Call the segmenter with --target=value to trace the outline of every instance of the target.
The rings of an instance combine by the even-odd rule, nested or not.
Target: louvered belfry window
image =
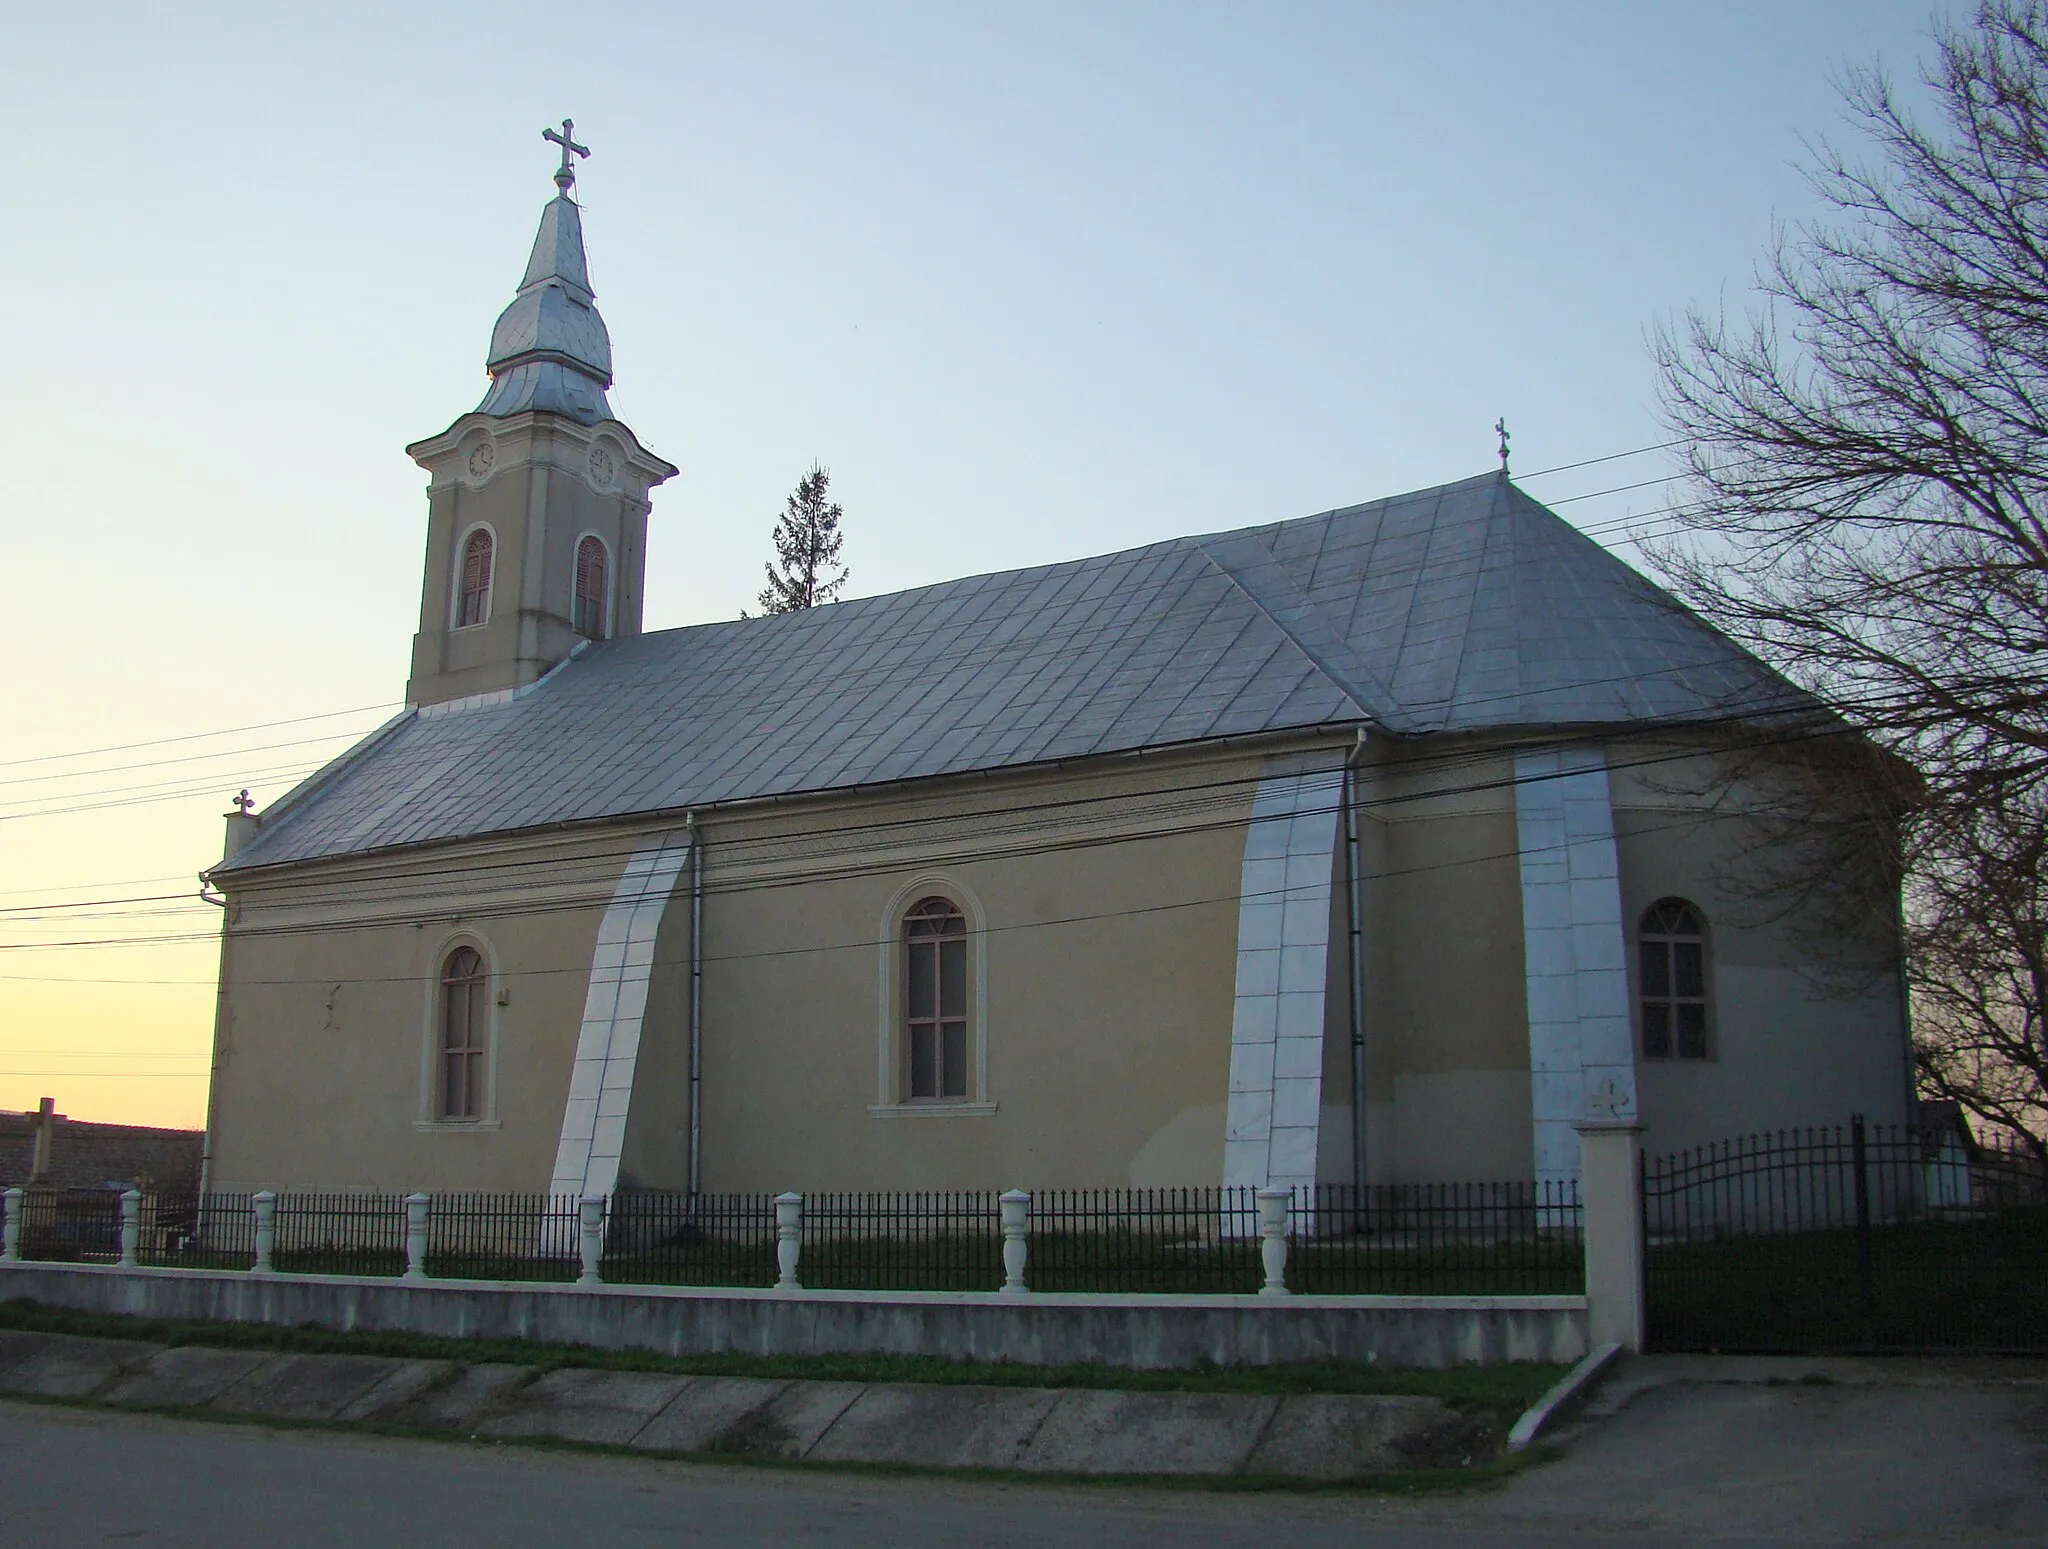
[[[606,607],[608,583],[608,557],[604,543],[594,536],[585,536],[577,548],[573,627],[578,634],[593,639],[606,639]]]
[[[958,907],[945,897],[929,897],[916,904],[904,918],[908,1095],[912,1101],[964,1098],[968,1090],[967,984],[968,964],[966,919]]]
[[[1665,898],[1652,905],[1643,915],[1639,931],[1640,1000],[1643,1054],[1650,1059],[1705,1060],[1708,1056],[1708,999],[1705,938],[1700,916],[1693,906],[1681,899]]]
[[[483,1118],[488,1019],[488,975],[481,955],[473,948],[461,947],[448,955],[441,974],[442,1008],[440,1119],[455,1121]]]
[[[463,548],[456,627],[466,627],[485,623],[489,618],[492,574],[493,544],[491,533],[479,528],[470,534]]]

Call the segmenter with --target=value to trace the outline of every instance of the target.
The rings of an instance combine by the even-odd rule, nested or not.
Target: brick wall
[[[168,1191],[197,1189],[203,1149],[203,1131],[100,1124],[71,1120],[59,1114],[53,1143],[51,1183],[59,1187],[92,1188],[111,1182],[137,1182]],[[29,1178],[37,1119],[34,1114],[0,1113],[0,1186],[25,1184]]]

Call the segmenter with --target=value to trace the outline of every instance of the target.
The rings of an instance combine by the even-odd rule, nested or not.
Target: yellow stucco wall
[[[750,810],[704,818],[704,1184],[708,1189],[967,1188],[1215,1181],[1220,1174],[1242,839],[1261,754],[1242,750]],[[217,1185],[545,1189],[550,1174],[596,928],[625,857],[645,833],[613,828],[571,838],[440,849],[383,863],[307,867],[287,886],[242,886],[234,895],[211,1175]],[[927,891],[953,891],[980,917],[988,1113],[904,1113],[884,1035],[883,968],[894,914]],[[623,1168],[633,1182],[669,1188],[686,1184],[689,877],[683,874],[659,935]],[[478,938],[512,1003],[496,1010],[495,1126],[431,1125],[433,976],[450,946]],[[337,983],[340,1021],[330,1026],[323,1003]]]
[[[1229,1069],[1239,877],[1252,790],[1270,746],[1228,748],[704,814],[703,1186],[714,1191],[1205,1185],[1220,1181]],[[210,1167],[214,1186],[543,1190],[550,1178],[598,925],[626,857],[660,827],[609,827],[300,868],[288,879],[249,878],[232,890]],[[1512,750],[1479,738],[1368,751],[1360,786],[1368,1166],[1373,1182],[1528,1177],[1533,1161]],[[1693,898],[1711,921],[1715,1060],[1639,1066],[1648,1145],[1662,1151],[1766,1124],[1903,1117],[1905,1084],[1895,982],[1826,996],[1802,975],[1791,922],[1747,918],[1724,895],[1742,860],[1737,827],[1641,766],[1640,750],[1613,755],[1625,925],[1666,893]],[[893,969],[900,912],[928,891],[950,892],[978,927],[977,1061],[967,1110],[937,1112],[902,1103]],[[621,1180],[657,1188],[687,1185],[690,878],[685,870],[659,931]],[[493,1111],[481,1126],[433,1123],[435,974],[450,948],[469,939],[483,946],[493,971]],[[1346,909],[1341,855],[1333,859],[1321,1177],[1347,1181],[1352,1169]]]

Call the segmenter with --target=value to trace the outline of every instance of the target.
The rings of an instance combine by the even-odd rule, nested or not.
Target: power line
[[[1020,655],[1010,652],[1006,643],[976,645],[926,658],[921,665],[929,669],[944,667],[972,669],[1000,661],[1015,674],[1040,671],[1103,637],[1121,633],[1129,626],[1122,618],[1110,618],[1088,629],[1055,641],[1044,641]],[[211,781],[183,775],[167,785],[137,785],[64,795],[35,796],[30,810],[0,811],[0,823],[179,799],[214,789]],[[885,660],[868,669],[842,675],[836,680],[844,692],[859,692],[866,686],[900,677],[900,664]],[[1168,588],[1193,586],[1193,578],[1177,575],[1123,591],[1127,604]],[[334,760],[315,766],[287,766],[244,777],[252,782],[266,778],[301,778]],[[391,766],[394,773],[404,774],[415,760],[441,756],[435,749],[424,749],[409,757],[403,755]],[[1467,696],[1467,704],[1478,704],[1521,697],[1519,690],[1492,696]],[[724,697],[718,688],[706,687],[695,698],[716,703]],[[688,698],[666,709],[672,718],[694,709]],[[1690,668],[1669,668],[1630,677],[1664,676]],[[1581,685],[1589,687],[1627,680],[1618,678]],[[1385,569],[1373,573],[1382,580],[1395,570]],[[1397,568],[1421,570],[1422,563]],[[1423,702],[1414,708],[1427,710],[1432,702]],[[1701,662],[1700,667],[1714,666],[1717,662]]]
[[[1683,437],[1626,451],[1587,459],[1526,473],[1514,474],[1513,478],[1518,483],[1526,479],[1549,476],[1558,473],[1630,458],[1668,449],[1684,444]]]
[[[1133,790],[1121,782],[1121,770],[1105,768],[1093,772],[1069,771],[1067,777],[1119,782],[1119,787],[1103,795],[1063,796],[1053,801],[998,804],[971,815],[1003,821],[1014,834],[1072,821],[1073,810],[1171,795],[1186,809],[1190,795],[1219,790],[1230,801],[1257,777],[1245,776],[1219,782],[1183,782]],[[928,828],[928,818],[889,818],[812,826],[792,834],[762,836],[758,841],[726,840],[726,846],[755,844],[770,848],[789,843],[851,837],[866,844],[887,833]],[[59,911],[105,908],[107,918],[136,917],[186,911],[124,908],[133,904],[180,904],[188,895],[164,894],[128,899],[86,899],[18,906],[0,913],[36,916],[18,923],[62,923],[49,917]],[[439,875],[444,886],[452,881],[484,885],[492,875],[541,868],[559,873],[562,862],[556,857],[459,862],[443,867]],[[1449,751],[1403,765],[1410,775],[1446,770],[1497,756],[1492,750]],[[412,891],[405,882],[365,880],[329,890],[328,898],[345,899],[398,895]],[[1601,741],[1669,735],[1671,727],[1637,727],[1618,734],[1612,727],[1586,733],[1581,740]],[[634,840],[628,837],[590,854],[590,864],[603,868],[628,853]],[[1036,823],[1020,822],[1033,812],[1052,814]],[[640,814],[648,824],[661,821],[661,813]],[[319,858],[346,864],[351,856]],[[1610,681],[1625,682],[1645,675],[1631,674]],[[1671,668],[1646,675],[1661,676],[1685,668]],[[42,945],[22,942],[24,948]]]
[[[210,1079],[211,1069],[191,1072],[161,1072],[62,1070],[48,1071],[0,1070],[0,1077],[20,1079],[136,1079],[185,1081]]]
[[[397,702],[386,701],[365,706],[241,726],[84,750],[46,754],[0,761],[0,768],[85,757],[216,737],[234,736],[247,732],[390,710],[397,707]]]
[[[139,770],[162,769],[181,764],[212,762],[254,754],[360,738],[361,732],[350,730],[323,734],[313,737],[260,745],[252,748],[238,748],[182,755],[178,757],[68,771],[50,774],[12,777],[0,782],[1,789]]]
[[[1234,809],[1225,817],[1138,834],[1114,833],[1082,839],[1062,839],[1035,845],[1007,846],[996,853],[1006,859],[1184,837],[1188,834],[1242,826],[1248,818]],[[729,896],[866,876],[884,868],[870,859],[849,868],[825,869],[809,863],[778,875],[706,884],[707,897]],[[608,886],[588,894],[564,896],[559,889],[545,889],[547,897],[523,903],[515,896],[486,900],[462,911],[466,915],[500,920],[610,902],[613,890]],[[416,906],[388,915],[286,925],[246,927],[231,933],[231,941],[244,941],[269,936],[307,936],[421,922],[421,911]],[[217,938],[214,932],[83,939],[66,942],[20,943],[0,946],[0,952],[37,951],[164,945]],[[1460,786],[1370,800],[1360,805],[1366,811],[1398,804],[1543,782],[1562,776],[1547,774],[1468,782]],[[1609,765],[1610,769],[1626,770],[1694,759],[1704,750],[1688,748]],[[986,846],[940,857],[931,856],[928,847],[920,852],[924,864],[957,864],[990,857]],[[331,887],[321,894],[323,904],[338,901]],[[355,900],[376,905],[389,901],[388,896]],[[1799,738],[1789,736],[1773,740],[1783,746]],[[1707,820],[1695,815],[1676,826]],[[1111,911],[1098,918],[1110,918],[1127,911]],[[1463,861],[1441,864],[1445,866],[1471,864]],[[1823,735],[1840,735],[1830,728]],[[331,982],[320,979],[294,982]],[[526,892],[544,891],[530,886]]]
[[[1150,813],[1153,820],[1215,809],[1219,798],[1202,796],[1203,790],[1222,791],[1221,802],[1235,802],[1238,793],[1257,777],[1249,775],[1219,782],[1177,782],[1168,786],[1122,788],[1103,795],[1065,796],[1051,802],[1000,805],[966,816],[1001,820],[1012,837],[1050,831],[1072,822],[1073,808],[1168,797],[1175,803]],[[728,839],[721,847],[745,849],[749,843],[771,848],[848,836],[868,845],[890,831],[929,829],[935,820],[920,817],[823,825],[754,840]],[[86,899],[66,904],[25,906],[22,911],[42,916],[19,924],[58,924],[64,921],[48,917],[54,909],[100,907],[104,918],[142,918],[192,910],[134,909],[123,905],[183,902],[172,894],[135,899]],[[563,863],[556,857],[456,863],[442,868],[437,877],[444,888],[453,881],[488,887],[491,875],[542,868],[558,874]],[[363,902],[397,898],[415,891],[409,883],[390,879],[367,879],[327,890],[328,900]],[[608,896],[610,862],[622,859],[634,841],[630,837],[583,858],[605,874],[592,873],[591,883],[604,889],[587,899],[596,903]],[[1407,762],[1403,767],[1410,776],[1499,755],[1492,750],[1474,750]],[[77,946],[170,944],[213,936],[210,932],[80,941]],[[567,907],[557,875],[544,889],[550,896],[548,907]],[[1672,728],[1647,727],[1620,734],[1627,737],[1669,736]],[[1588,732],[1583,740],[1620,741],[1612,728]],[[12,950],[46,950],[62,944],[30,941],[13,944]],[[1106,769],[1084,777],[1116,780],[1119,771]],[[1054,814],[1034,821],[1019,821],[1033,812]],[[1418,794],[1418,800],[1446,792],[1442,787]],[[1655,759],[1693,757],[1693,749]],[[1819,734],[1834,736],[1839,729],[1829,724]],[[658,822],[661,814],[646,814],[646,822]],[[350,856],[329,858],[347,864]]]
[[[0,762],[0,768],[61,761],[154,746],[161,746],[219,736],[237,735],[247,732],[391,709],[393,704],[387,703],[265,723],[219,732],[192,733],[182,736],[69,753],[58,753]],[[239,757],[249,753],[337,740],[349,733],[336,733],[331,735],[263,746],[251,749],[232,749],[210,754],[206,753],[187,755],[177,759],[146,762],[34,776],[3,782],[7,784],[33,783],[90,778],[96,775],[135,769],[160,768],[172,763],[201,762]],[[1670,480],[1649,480],[1560,498],[1546,503],[1554,505],[1601,497]],[[1376,567],[1372,573],[1374,578],[1382,581],[1427,568],[1427,558],[1403,565]],[[1547,470],[1524,476],[1535,477],[1576,467],[1638,455],[1662,448],[1653,446]],[[1187,584],[1184,577],[1170,577],[1147,587],[1125,589],[1124,596],[1136,598],[1179,584]],[[63,807],[46,811],[0,814],[0,822],[10,817],[56,815],[67,812],[94,809],[83,807]],[[294,769],[276,769],[237,777],[250,780],[276,778],[292,773]],[[152,789],[154,787],[130,787],[83,794],[108,796]],[[1630,517],[1623,525],[1631,525],[1644,521],[1648,517]],[[1113,622],[1105,625],[1105,629],[1116,627]],[[708,626],[684,626],[699,629]],[[884,666],[883,672],[895,670]],[[52,800],[69,799],[52,796]],[[45,798],[29,798],[33,801]]]
[[[983,926],[976,934],[988,937],[1240,904],[1247,898],[1282,900],[1304,889],[1284,887],[1248,895],[1236,892],[1195,899],[1177,899],[1150,906],[1090,912],[1004,925]],[[748,951],[704,954],[703,965],[782,959],[849,952],[869,952],[894,943],[894,936]],[[271,979],[237,978],[231,982],[244,988],[314,985],[356,986],[425,983],[426,975],[411,973],[394,975]],[[1558,847],[1544,847],[1532,853],[1517,849],[1381,871],[1363,880],[1370,883],[1504,861]],[[530,979],[570,974],[584,977],[591,965],[581,961],[550,968],[492,968],[495,978]],[[1696,827],[1706,822],[1742,819],[1739,813],[1695,813],[1669,823],[1635,829],[1637,835],[1651,835]],[[688,958],[658,959],[653,966],[677,966]],[[149,981],[211,985],[214,980]]]
[[[1011,832],[1048,831],[1073,821],[1074,813],[1152,797],[1175,797],[1177,806],[1159,809],[1163,815],[1186,810],[1192,796],[1197,806],[1214,806],[1216,798],[1231,803],[1257,784],[1257,774],[1131,788],[1123,779],[1126,766],[1067,770],[1068,782],[1108,783],[1111,789],[1095,794],[1066,794],[1039,801],[1001,802],[955,815],[957,821],[1005,821]],[[797,841],[813,845],[835,839],[869,845],[886,835],[929,830],[935,820],[922,816],[892,816],[815,824],[788,834],[721,840],[722,852],[751,845],[773,850]],[[564,863],[558,856],[445,861],[435,874],[444,886],[455,881],[476,884],[498,874],[539,871],[559,873]],[[1498,758],[1496,749],[1454,748],[1404,760],[1402,767],[1410,775],[1445,772]],[[329,885],[321,895],[328,900],[409,894],[412,886],[402,879],[365,879]],[[612,862],[622,861],[640,842],[633,834],[622,834],[585,853],[607,880]],[[1575,740],[1586,744],[1662,733],[1642,728],[1619,734],[1608,728],[1585,732]],[[660,824],[662,813],[636,814],[648,824]],[[317,859],[344,864],[356,858],[343,855]],[[858,793],[817,792],[819,800]],[[1631,673],[1608,681],[1629,682],[1639,676]],[[1028,768],[1006,773],[1030,774]]]

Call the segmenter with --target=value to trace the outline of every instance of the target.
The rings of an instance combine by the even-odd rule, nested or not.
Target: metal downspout
[[[691,835],[691,965],[689,1013],[689,1056],[688,1171],[691,1196],[701,1194],[702,1130],[701,1089],[702,1019],[703,871],[702,860],[703,837],[693,811],[684,818]]]
[[[1349,1000],[1351,1041],[1353,1177],[1359,1203],[1362,1207],[1367,1184],[1366,1129],[1366,1061],[1362,943],[1362,904],[1355,758],[1365,748],[1366,734],[1361,727],[1355,749],[1346,760],[1342,787],[1345,822],[1346,882],[1349,964]]]
[[[222,1045],[228,1026],[229,1005],[228,998],[232,905],[225,895],[211,894],[203,877],[198,897],[223,909],[216,989],[216,1014],[211,1045],[206,1109],[199,1179],[199,1221],[195,1224],[203,1229],[206,1194],[212,1180],[213,1152],[217,1123],[216,1107],[218,1098]]]

